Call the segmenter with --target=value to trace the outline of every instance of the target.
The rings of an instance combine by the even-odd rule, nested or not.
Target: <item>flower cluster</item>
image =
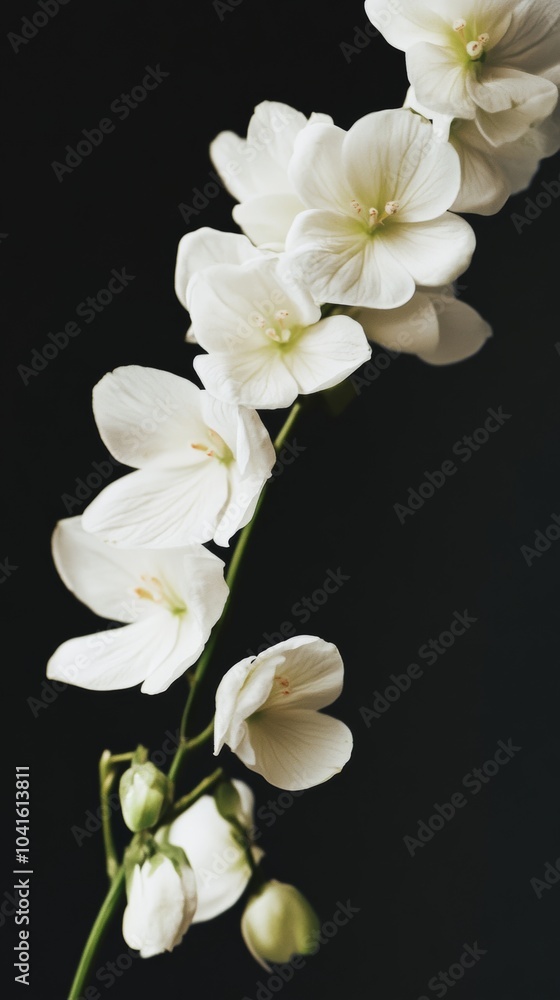
[[[62,643],[48,663],[48,677],[92,689],[112,690],[141,684],[144,694],[162,693],[211,650],[207,641],[230,601],[223,563],[206,545],[228,546],[233,535],[251,523],[277,455],[259,411],[277,409],[341,383],[371,357],[371,342],[413,353],[430,364],[451,364],[477,353],[492,332],[475,310],[456,298],[453,284],[469,265],[475,248],[474,232],[458,211],[491,214],[530,180],[541,158],[560,149],[558,114],[560,7],[551,0],[366,0],[367,15],[388,41],[405,51],[410,87],[405,107],[366,114],[346,132],[324,114],[306,116],[283,104],[265,101],[256,107],[245,138],[222,131],[210,146],[211,160],[237,203],[232,214],[241,234],[202,228],[181,238],[178,249],[174,288],[191,321],[186,340],[200,347],[193,366],[204,387],[172,373],[134,366],[118,368],[95,385],[92,406],[101,437],[114,458],[134,470],[102,490],[82,516],[60,521],[53,535],[53,559],[66,586],[99,616],[121,625]],[[284,961],[310,947],[317,918],[298,890],[260,876],[261,853],[251,841],[253,794],[244,783],[221,778],[215,792],[173,804],[174,784],[139,755],[121,781],[124,819],[135,835],[125,857],[128,902],[123,925],[125,940],[145,957],[176,947],[192,922],[210,920],[238,901],[249,884],[250,900],[241,923],[244,940],[259,962]],[[348,726],[321,711],[342,693],[343,663],[335,644],[303,634],[234,664],[222,677],[215,694],[214,754],[227,745],[244,765],[278,787],[298,791],[326,781],[345,767],[353,747]],[[215,856],[230,857],[215,878],[207,877]],[[203,676],[199,669],[191,677],[193,697]],[[180,755],[191,748],[183,728]]]

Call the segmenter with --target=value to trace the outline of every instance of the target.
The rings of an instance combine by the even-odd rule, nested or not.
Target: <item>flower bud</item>
[[[253,957],[265,968],[270,971],[269,963],[281,964],[289,962],[293,955],[306,955],[315,951],[319,926],[319,918],[305,898],[294,886],[271,879],[249,900],[241,921],[241,931],[246,944]]]
[[[172,786],[167,777],[150,762],[135,763],[123,774],[120,782],[119,791],[123,817],[127,826],[131,831],[136,832],[150,828],[157,823],[164,809],[171,802]]]
[[[183,851],[179,848],[166,845],[158,845],[153,840],[150,846],[152,855],[140,861],[142,848],[129,850],[124,858],[127,877],[127,906],[124,913],[122,929],[124,938],[129,947],[138,950],[143,958],[170,951],[180,943],[191,923],[196,909],[197,899],[195,876]]]

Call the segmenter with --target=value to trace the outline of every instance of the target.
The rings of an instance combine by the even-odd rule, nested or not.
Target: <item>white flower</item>
[[[469,265],[475,245],[475,236],[468,223],[447,211],[457,196],[460,185],[459,157],[450,144],[435,143],[431,124],[409,110],[399,109],[372,113],[356,122],[348,133],[334,126],[316,125],[299,136],[290,169],[294,183],[309,210],[297,215],[285,244],[294,269],[309,286],[317,301],[373,308],[396,308],[411,299],[417,284],[433,287],[455,280]]]
[[[224,232],[207,227],[203,227],[182,237],[178,246],[174,283],[176,295],[185,309],[189,310],[189,287],[192,277],[197,273],[218,264],[242,264],[250,260],[270,254],[255,247],[245,235]],[[196,339],[191,327],[186,338],[189,342],[195,343]]]
[[[352,749],[352,735],[346,724],[317,711],[333,702],[341,693],[343,681],[343,664],[336,646],[313,636],[297,636],[272,647],[259,655],[242,660],[225,674],[216,692],[215,739],[215,756],[226,743],[250,770],[257,772],[273,785],[289,790],[305,789],[326,781],[341,770],[350,757]]]
[[[84,530],[98,533],[105,540],[119,546],[174,547],[213,540],[219,545],[228,546],[230,537],[250,520],[264,484],[269,477],[276,458],[268,433],[256,412],[220,402],[185,379],[171,373],[138,366],[120,367],[104,377],[94,388],[93,401],[94,413],[102,439],[117,461],[138,469],[106,487],[83,513]]]
[[[228,131],[220,133],[210,146],[211,158],[227,189],[241,203],[233,209],[233,219],[256,245],[264,244],[281,251],[292,219],[303,208],[287,172],[297,134],[319,122],[332,122],[330,116],[314,113],[308,121],[302,113],[282,103],[265,101],[257,106],[249,123],[246,140],[242,139],[234,133]]]
[[[198,901],[193,923],[202,922],[215,918],[235,904],[245,890],[252,873],[239,832],[219,813],[214,796],[204,795],[170,824],[168,831],[169,842],[184,849],[195,874]],[[254,797],[250,788],[241,781],[233,780],[232,784],[239,794],[241,806],[240,824],[248,834],[253,825]],[[251,850],[256,863],[262,856],[262,851],[254,845]]]
[[[49,660],[46,673],[49,678],[95,690],[115,690],[141,684],[143,693],[154,694],[164,691],[198,659],[214,624],[221,615],[229,591],[223,577],[223,562],[202,546],[169,550],[117,549],[104,543],[96,536],[83,531],[79,516],[60,521],[54,531],[52,546],[55,565],[65,585],[99,616],[123,623],[122,627],[71,639],[61,645]]]
[[[141,957],[148,958],[166,951],[172,951],[181,941],[192,921],[196,906],[196,887],[194,874],[185,856],[181,863],[158,851],[153,857],[135,866],[127,883],[127,906],[124,913],[122,926],[123,936],[129,947],[140,951]]]
[[[195,357],[194,367],[207,389],[215,396],[228,402],[266,409],[289,406],[299,394],[309,394],[338,384],[370,357],[371,350],[359,325],[347,316],[338,316],[321,319],[321,311],[303,285],[282,280],[280,261],[273,259],[260,259],[241,266],[229,265],[217,266],[196,275],[190,283],[189,301],[194,333],[199,344],[210,353]]]
[[[268,971],[272,971],[269,963],[287,964],[294,955],[306,955],[315,953],[320,927],[319,918],[306,899],[294,886],[271,879],[249,900],[241,921],[241,931],[246,945],[253,957]]]
[[[400,0],[387,11],[387,0],[366,0],[366,10],[371,21],[385,36],[390,43],[406,52],[408,76],[420,103],[436,112],[458,118],[475,120],[480,131],[491,144],[496,145],[517,140],[533,123],[542,121],[552,113],[558,100],[558,88],[543,75],[554,70],[560,61],[560,10],[557,0],[411,0]]]
[[[418,290],[408,304],[394,310],[378,310],[358,309],[352,310],[352,314],[362,325],[369,340],[391,350],[414,354],[424,361],[434,365],[445,365],[464,360],[479,351],[488,338],[492,336],[492,329],[473,308],[455,298],[453,287],[447,286],[441,289]]]

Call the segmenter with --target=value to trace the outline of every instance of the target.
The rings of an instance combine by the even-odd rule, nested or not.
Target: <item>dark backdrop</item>
[[[270,874],[300,886],[328,922],[342,903],[360,911],[281,990],[291,1000],[322,996],[408,1000],[452,992],[455,1000],[554,1000],[559,990],[557,951],[560,886],[536,882],[560,854],[558,798],[558,581],[560,546],[540,535],[541,554],[522,552],[560,515],[557,296],[558,201],[519,231],[510,215],[527,209],[524,193],[495,218],[473,220],[480,243],[461,295],[493,324],[494,337],[476,358],[449,369],[433,369],[413,358],[378,356],[380,371],[337,422],[318,412],[297,430],[302,456],[275,480],[255,534],[236,608],[215,665],[215,678],[286,620],[298,622],[293,605],[320,588],[329,569],[349,578],[303,628],[338,643],[347,665],[345,692],[332,710],[355,731],[355,754],[341,776],[290,801],[231,759],[234,772],[249,779],[261,806],[272,800],[280,817],[259,819]],[[5,514],[1,523],[3,631],[3,814],[7,845],[2,857],[2,995],[16,995],[12,967],[15,930],[10,911],[13,859],[13,767],[29,763],[32,776],[32,980],[28,997],[63,998],[104,889],[101,835],[94,832],[78,846],[72,830],[97,809],[96,765],[103,747],[122,752],[141,741],[157,751],[178,725],[184,694],[180,683],[154,699],[133,690],[105,695],[70,688],[46,705],[45,664],[58,642],[102,625],[63,588],[50,561],[49,541],[54,522],[67,514],[63,499],[108,456],[98,437],[89,405],[92,386],[117,365],[144,364],[191,376],[194,349],[183,343],[186,315],[174,297],[172,282],[177,240],[197,224],[231,229],[231,200],[222,189],[204,204],[195,197],[211,179],[207,144],[222,127],[244,133],[254,104],[266,98],[332,114],[343,128],[368,111],[400,105],[406,90],[404,58],[381,38],[369,39],[362,5],[237,0],[224,7],[207,0],[81,4],[73,0],[15,50],[8,37],[39,9],[32,1],[3,9],[3,66],[11,96],[3,117],[4,202],[0,222],[0,268],[4,281],[2,425]],[[209,926],[194,927],[174,954],[134,963],[111,986],[97,981],[101,997],[263,999],[278,988],[247,954],[239,934],[239,906]],[[38,374],[24,379],[18,370],[76,315],[76,305],[106,286],[112,269],[126,268],[135,280]],[[393,507],[454,455],[457,473],[402,525]],[[109,114],[116,127],[78,167],[58,180],[51,164]],[[148,65],[169,74],[124,121],[109,111],[112,102],[141,82]],[[509,418],[466,462],[452,447],[500,407]],[[461,791],[465,804],[421,847],[408,848],[404,840]],[[415,661],[424,671],[379,718],[363,710]],[[432,657],[420,648],[448,628],[455,613],[476,619],[451,648]],[[493,758],[500,740],[517,748],[494,776],[479,786],[471,772]],[[479,958],[455,986],[431,979],[460,961],[467,944]],[[104,942],[99,969],[127,953],[117,925]],[[545,162],[529,193],[533,199],[559,174],[558,158]],[[180,204],[200,210],[186,225]],[[210,700],[199,707],[204,724]],[[275,430],[279,414],[265,417]]]

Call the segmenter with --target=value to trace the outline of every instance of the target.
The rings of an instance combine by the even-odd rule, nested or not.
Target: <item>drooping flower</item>
[[[371,308],[395,308],[410,300],[417,284],[435,287],[455,280],[469,265],[476,242],[472,228],[462,219],[447,211],[458,195],[460,184],[459,156],[449,143],[434,142],[432,124],[407,109],[398,109],[371,113],[354,124],[348,133],[334,126],[317,125],[299,135],[289,171],[307,210],[297,216],[287,237],[288,264],[308,285],[316,301]]]
[[[195,357],[194,367],[207,389],[215,396],[228,402],[266,409],[289,406],[299,394],[308,394],[336,385],[354,371],[370,357],[371,351],[360,325],[347,316],[335,316],[321,319],[321,311],[303,285],[281,279],[281,261],[261,258],[241,266],[230,265],[218,266],[196,275],[191,281],[189,299],[193,329],[198,343],[210,353]]]
[[[170,824],[167,835],[169,842],[184,850],[194,871],[197,889],[197,908],[193,919],[194,923],[210,920],[224,912],[235,904],[245,890],[253,871],[247,857],[246,850],[250,850],[255,864],[262,858],[262,852],[258,847],[249,844],[250,832],[253,826],[254,797],[250,788],[241,781],[233,780],[232,784],[239,796],[240,808],[237,825],[233,825],[221,815],[213,795],[204,795]],[[243,830],[247,839],[243,843]]]
[[[272,249],[281,250],[292,220],[303,207],[288,174],[288,168],[297,135],[320,122],[332,122],[331,116],[314,113],[309,119],[289,106],[278,102],[264,101],[257,106],[249,123],[246,140],[230,131],[221,132],[210,145],[210,155],[216,169],[231,195],[239,201],[232,211],[234,220],[256,245],[265,245]]]
[[[195,877],[186,857],[179,848],[166,848],[160,847],[152,856],[140,863],[130,864],[127,880],[127,904],[123,917],[122,929],[124,938],[129,947],[139,951],[142,958],[148,958],[166,951],[170,952],[181,942],[193,919],[197,903]]]
[[[560,9],[555,0],[401,0],[388,11],[386,0],[366,0],[366,11],[370,19],[392,45],[405,51],[408,75],[419,101],[434,112],[474,121],[488,142],[496,146],[518,139],[529,127],[544,120],[553,112],[558,100],[558,88],[547,77],[560,62]]]
[[[164,691],[198,659],[214,624],[221,615],[229,591],[223,577],[223,562],[202,546],[172,550],[120,549],[106,544],[97,536],[83,531],[80,517],[72,517],[59,522],[54,532],[52,546],[54,562],[65,585],[99,616],[123,623],[123,626],[68,640],[58,648],[48,662],[47,677],[92,690],[115,690],[141,684],[143,693],[154,694]]]
[[[302,790],[326,781],[342,769],[352,753],[352,734],[346,725],[338,720],[320,713],[320,709],[332,703],[341,693],[343,681],[343,664],[337,647],[314,636],[296,636],[272,647],[255,657],[248,657],[231,668],[222,679],[216,693],[215,736],[215,756],[226,743],[249,769],[260,774],[273,785],[288,790]]]
[[[247,948],[259,964],[269,971],[272,971],[269,963],[280,964],[288,963],[295,955],[310,955],[316,950],[320,924],[318,916],[303,895],[292,885],[274,880],[269,880],[249,901],[241,919],[241,931]]]
[[[395,310],[380,310],[358,309],[350,311],[362,326],[369,340],[393,351],[415,354],[422,360],[433,365],[445,365],[461,361],[477,353],[492,334],[491,328],[475,309],[456,298],[452,285],[439,289],[419,290],[407,304]]]
[[[94,413],[102,440],[117,460],[138,470],[123,477],[105,488],[83,513],[83,528],[118,546],[163,547],[181,546],[213,540],[219,545],[228,546],[230,537],[250,520],[264,483],[270,476],[276,457],[269,435],[256,412],[221,402],[189,381],[171,373],[138,366],[117,368],[94,387],[93,401]]]

